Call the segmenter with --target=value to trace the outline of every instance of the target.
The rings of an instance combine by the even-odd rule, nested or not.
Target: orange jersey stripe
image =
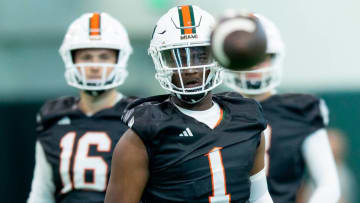
[[[188,6],[182,6],[182,12],[184,27],[188,27],[192,26],[190,11],[190,7]],[[192,34],[192,28],[186,28],[188,29],[184,29],[185,34]]]
[[[95,36],[100,35],[100,14],[98,13],[94,13],[92,17],[90,19],[90,36]]]
[[[220,108],[220,117],[214,128],[215,128],[219,125],[220,125],[221,122],[223,118],[223,110],[224,109]]]

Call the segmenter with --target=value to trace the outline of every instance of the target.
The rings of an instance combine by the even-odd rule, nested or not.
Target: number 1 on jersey
[[[221,151],[222,147],[215,147],[207,154],[206,154],[208,157],[211,175],[212,181],[212,188],[213,194],[209,197],[209,201],[210,203],[215,202],[230,202],[231,197],[230,194],[226,194],[226,180],[225,171],[222,159]]]

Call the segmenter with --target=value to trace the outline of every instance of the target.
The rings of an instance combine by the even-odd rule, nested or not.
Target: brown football
[[[211,37],[211,49],[216,60],[224,67],[233,70],[245,70],[264,60],[266,56],[266,37],[265,32],[258,19],[254,15],[237,13],[230,16],[222,17],[212,32]]]

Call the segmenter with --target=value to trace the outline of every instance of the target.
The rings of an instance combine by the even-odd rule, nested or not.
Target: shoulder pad
[[[315,103],[319,103],[320,100],[316,96],[308,94],[281,94],[283,95],[278,95],[280,100],[282,104],[287,105],[291,105],[298,108],[303,109],[307,108],[309,105],[313,105]]]
[[[132,103],[123,114],[122,121],[130,128],[141,138],[144,143],[147,143],[148,140],[152,140],[152,137],[157,134],[157,130],[159,130],[159,126],[165,122],[172,119],[172,113],[175,107],[169,101],[169,95],[163,95],[159,96],[151,97],[143,99],[139,99]]]
[[[162,95],[145,98],[140,98],[136,100],[129,105],[127,107],[123,114],[122,118],[123,122],[127,124],[130,128],[134,122],[134,118],[137,122],[147,123],[148,120],[160,120],[163,118],[162,114],[167,111],[172,109],[167,107],[169,107],[169,96],[169,94],[165,95]]]
[[[269,99],[269,104],[274,102],[274,106],[281,106],[294,114],[296,114],[304,118],[306,122],[317,124],[321,126],[327,125],[329,121],[329,113],[325,101],[313,95],[307,94],[283,94],[281,95],[275,95]],[[268,102],[264,101],[265,105]]]
[[[116,104],[114,108],[116,112],[117,111],[120,111],[121,113],[125,111],[129,105],[133,103],[137,98],[138,97],[125,97],[123,98]]]
[[[44,125],[45,125],[50,121],[60,117],[75,108],[77,103],[79,99],[75,97],[63,97],[53,100],[46,101],[44,105],[41,107],[39,112],[38,113],[36,118],[37,122],[37,130],[40,131],[44,129]]]
[[[213,96],[214,100],[220,104],[234,118],[242,120],[243,123],[244,119],[244,118],[248,121],[255,123],[257,123],[261,128],[265,129],[267,124],[267,122],[264,117],[262,108],[261,106],[256,100],[248,98],[243,97],[241,94],[234,92],[224,92],[226,93],[216,94]]]
[[[214,94],[215,98],[216,96],[221,97],[224,99],[230,99],[228,100],[235,99],[244,98],[241,94],[233,91],[229,91],[231,92],[226,92],[218,93]]]
[[[242,95],[236,92],[222,92],[224,93],[214,94],[214,97],[215,101],[219,99],[228,103],[231,105],[236,105],[233,107],[238,107],[238,105],[255,105],[259,107],[261,111],[261,107],[257,101],[253,99],[243,97]]]
[[[129,110],[138,106],[141,106],[150,105],[163,102],[167,100],[171,96],[168,94],[164,94],[166,95],[160,95],[144,98],[140,98],[133,100],[133,102],[132,103],[128,105],[126,110]]]
[[[49,116],[55,114],[57,114],[68,111],[73,109],[79,100],[78,98],[74,97],[62,97],[54,100],[50,100],[46,102],[45,103],[41,108],[39,113],[43,116]]]

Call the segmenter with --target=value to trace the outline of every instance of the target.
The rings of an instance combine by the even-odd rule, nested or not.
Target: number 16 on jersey
[[[69,132],[61,139],[60,144],[61,151],[60,158],[60,162],[59,171],[63,185],[61,192],[66,193],[73,189],[89,189],[99,191],[105,191],[107,184],[108,169],[108,165],[102,156],[89,156],[90,145],[95,145],[98,152],[111,152],[111,140],[108,135],[104,132],[88,132],[81,136],[77,143],[76,152],[75,151],[75,144],[76,132]],[[85,175],[87,171],[92,172],[93,177],[91,181],[86,181]],[[73,174],[73,178],[71,178],[70,173],[70,169]],[[73,166],[71,169],[71,160],[73,160]]]

